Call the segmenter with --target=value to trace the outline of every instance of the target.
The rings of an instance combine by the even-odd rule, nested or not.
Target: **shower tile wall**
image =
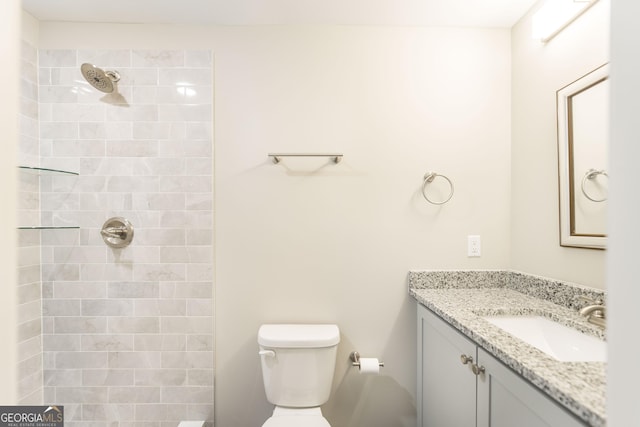
[[[19,318],[18,327],[18,403],[23,404],[40,404],[42,400],[42,329],[40,247],[40,230],[22,230],[18,231],[18,295],[19,301],[18,314]],[[21,73],[20,139],[17,162],[20,166],[39,166],[38,116],[37,50],[27,42],[22,42]],[[40,200],[39,193],[39,176],[19,168],[18,179],[18,216],[21,226],[33,226],[39,223]]]
[[[67,427],[105,426],[174,427],[179,420],[213,420],[213,264],[212,54],[207,51],[155,51],[121,50],[109,51],[41,50],[39,54],[41,162],[46,166],[80,172],[78,177],[54,176],[41,181],[41,222],[50,225],[78,225],[80,230],[55,230],[42,233],[44,384],[44,403],[64,404]],[[104,245],[99,232],[104,221],[113,216],[126,217],[135,227],[135,238],[129,247],[115,250]],[[80,75],[80,65],[85,62],[121,73],[117,94],[97,93]]]

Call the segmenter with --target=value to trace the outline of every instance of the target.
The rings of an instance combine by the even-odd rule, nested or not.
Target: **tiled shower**
[[[210,51],[84,50],[38,50],[27,45],[23,46],[22,129],[19,164],[26,166],[73,172],[78,174],[20,172],[20,225],[27,229],[19,230],[20,359],[20,396],[23,403],[64,404],[66,425],[73,427],[141,426],[152,427],[176,426],[179,420],[213,420],[213,94],[212,55]],[[99,231],[106,220],[116,216],[128,218],[136,232],[131,246],[120,249],[109,248],[103,241]],[[117,94],[96,92],[82,77],[79,66],[85,62],[120,73]]]

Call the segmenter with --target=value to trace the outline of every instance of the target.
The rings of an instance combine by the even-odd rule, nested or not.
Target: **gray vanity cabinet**
[[[580,427],[585,425],[573,415],[481,348],[422,305],[418,304],[418,386],[417,391],[418,427]]]
[[[417,376],[418,384],[417,397],[418,427],[453,427],[476,426],[476,378],[470,368],[471,360],[464,365],[461,359],[463,355],[475,361],[477,357],[477,349],[476,344],[455,330],[423,306],[418,303],[418,371]]]

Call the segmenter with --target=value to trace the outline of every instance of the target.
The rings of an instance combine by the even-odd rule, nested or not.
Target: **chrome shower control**
[[[115,248],[121,248],[129,245],[133,239],[134,233],[133,225],[126,219],[121,217],[114,217],[109,219],[104,223],[100,233],[105,243],[109,246]]]

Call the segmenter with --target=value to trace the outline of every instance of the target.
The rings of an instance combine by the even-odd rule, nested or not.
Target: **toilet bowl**
[[[275,406],[272,416],[261,427],[332,427],[323,416],[320,406],[329,399],[334,372],[337,348],[340,338],[338,326],[334,325],[267,324],[261,326],[258,333],[259,353],[261,360],[263,379],[267,400]]]
[[[296,408],[296,409],[276,407],[272,416],[264,423],[262,427],[331,427],[327,420],[323,416],[320,408]]]

